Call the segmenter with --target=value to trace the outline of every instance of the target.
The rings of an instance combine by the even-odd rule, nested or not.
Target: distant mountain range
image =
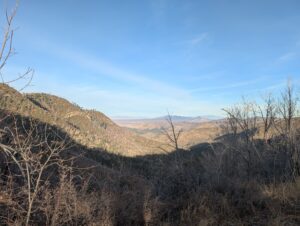
[[[217,116],[211,115],[206,115],[194,117],[185,116],[171,115],[172,120],[175,122],[200,122],[216,120],[220,119],[222,118]],[[164,120],[168,118],[167,114],[166,116],[160,117],[155,119],[160,119]]]
[[[201,122],[205,122],[209,121],[218,120],[222,119],[222,117],[213,115],[209,115],[197,116],[195,117],[189,116],[171,115],[173,122],[194,122],[196,123]],[[164,116],[152,118],[144,118],[124,117],[113,117],[112,119],[116,122],[125,122],[123,121],[131,122],[129,121],[136,122],[142,122],[140,121],[146,122],[164,121],[168,118],[168,114]]]

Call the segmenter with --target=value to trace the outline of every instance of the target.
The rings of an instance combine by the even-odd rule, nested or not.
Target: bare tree
[[[299,99],[295,96],[294,89],[294,88],[291,83],[289,80],[285,90],[281,95],[281,99],[279,101],[278,106],[279,116],[283,119],[283,123],[280,123],[281,127],[280,128],[282,133],[286,135],[287,137],[291,138],[291,137],[293,130],[293,120],[296,116],[297,112],[297,107]]]
[[[258,120],[256,107],[258,106],[255,103],[247,101],[243,98],[241,105],[236,105],[235,107],[227,109],[222,109],[228,116],[228,121],[232,131],[236,134],[237,132],[241,132],[242,137],[245,138],[246,142],[248,143],[253,140],[254,136],[257,131],[257,126]]]
[[[6,12],[5,16],[6,22],[6,26],[4,29],[0,50],[0,76],[3,84],[10,84],[16,82],[16,81],[25,79],[26,81],[24,85],[19,89],[22,90],[28,86],[29,86],[32,80],[34,72],[34,70],[30,68],[28,68],[25,72],[18,75],[14,78],[9,79],[11,80],[6,80],[3,74],[3,70],[5,66],[6,66],[9,59],[10,58],[16,53],[14,48],[13,45],[13,41],[15,30],[13,27],[13,21],[16,15],[19,3],[19,1],[16,1],[16,3],[10,14],[7,9]]]
[[[30,152],[31,147],[27,146],[31,144],[27,142],[33,137],[29,137],[32,135],[29,131],[27,139],[23,140],[18,133],[14,134],[13,138],[15,144],[18,144],[18,147],[12,147],[11,145],[7,145],[0,141],[0,148],[1,154],[4,153],[9,159],[7,163],[11,161],[19,168],[21,175],[27,182],[28,207],[27,208],[26,225],[28,225],[32,211],[32,206],[40,189],[41,177],[44,171],[50,160],[58,149],[53,149],[50,153],[49,158],[46,158],[46,162],[37,161],[38,157],[40,160],[45,157],[43,154],[32,155]],[[13,22],[15,18],[19,4],[19,1],[17,0],[11,12],[6,11],[5,16],[5,21],[6,25],[3,30],[3,35],[0,47],[0,72],[1,82],[8,85],[23,79],[27,80],[23,86],[20,90],[22,90],[27,87],[31,83],[34,73],[33,69],[29,68],[23,73],[18,75],[14,78],[10,78],[10,80],[6,80],[3,74],[3,71],[7,64],[9,60],[16,52],[13,46],[13,42],[15,30],[13,27]],[[8,127],[2,128],[1,125],[0,134],[1,136],[5,135],[9,129]],[[0,123],[6,120],[9,115],[5,115],[0,119]],[[21,144],[21,140],[25,142],[23,147]],[[15,125],[18,122],[14,121]],[[37,173],[37,177],[35,178],[36,173]],[[38,171],[38,167],[40,167]]]
[[[297,109],[299,100],[295,94],[293,87],[289,81],[286,88],[278,102],[270,95],[263,99],[263,104],[259,105],[254,103],[243,100],[242,104],[236,106],[228,109],[223,109],[227,114],[227,130],[224,132],[230,132],[230,139],[225,140],[227,152],[227,156],[230,156],[232,163],[240,155],[246,164],[249,177],[251,172],[255,172],[258,164],[263,164],[264,161],[268,161],[272,159],[274,167],[273,173],[280,171],[284,177],[291,177],[295,178],[300,172],[300,159],[299,136],[299,131],[296,125]],[[260,146],[260,138],[262,138],[266,144],[272,144],[269,146]],[[279,169],[275,169],[276,164]],[[259,167],[266,167],[265,165]],[[233,151],[236,155],[232,154]]]
[[[54,166],[63,168],[65,160],[61,159],[61,153],[67,148],[67,141],[58,137],[53,139],[53,128],[50,128],[46,125],[41,125],[36,121],[29,119],[24,120],[22,119],[13,118],[12,125],[5,126],[5,136],[12,141],[8,144],[0,143],[0,150],[3,151],[8,158],[8,163],[16,165],[18,169],[13,176],[16,178],[20,178],[24,186],[22,186],[23,190],[21,194],[15,194],[26,197],[27,201],[27,205],[25,206],[19,205],[21,212],[26,212],[25,225],[29,225],[32,213],[36,211],[41,207],[35,203],[38,203],[39,196],[46,189],[50,182],[51,174],[49,170],[51,167],[54,171]]]
[[[264,98],[264,102],[263,106],[258,105],[258,110],[261,118],[263,122],[263,137],[266,144],[269,138],[269,133],[270,129],[274,126],[275,120],[276,119],[277,107],[275,103],[275,101],[271,94],[268,94],[266,98]]]
[[[294,178],[298,174],[300,174],[300,151],[297,145],[297,133],[298,133],[295,121],[295,119],[298,115],[298,111],[297,111],[299,99],[295,94],[294,89],[290,80],[289,80],[285,90],[281,95],[281,99],[278,102],[279,119],[276,124],[276,128],[279,133],[279,135],[282,139],[284,146],[285,153],[287,157],[287,165],[288,163],[287,170],[291,171]]]
[[[237,158],[241,157],[243,161],[246,165],[247,176],[249,179],[254,167],[255,160],[256,158],[260,159],[260,153],[257,149],[254,141],[254,137],[258,131],[258,124],[257,107],[256,103],[247,101],[243,98],[242,103],[232,108],[227,109],[223,109],[227,115],[227,119],[229,130],[233,132],[232,134],[229,134],[229,143],[227,147],[231,161],[237,161]]]
[[[166,116],[166,121],[168,125],[168,128],[164,128],[163,126],[162,131],[164,135],[165,135],[169,142],[170,146],[172,146],[177,152],[179,149],[179,144],[178,142],[181,135],[183,131],[182,129],[177,130],[175,127],[172,117],[168,112],[167,118]]]

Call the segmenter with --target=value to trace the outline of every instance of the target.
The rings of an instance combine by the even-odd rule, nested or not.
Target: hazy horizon
[[[300,83],[299,65],[300,53],[300,32],[299,28],[300,16],[299,12],[300,2],[295,0],[283,1],[230,1],[182,1],[176,0],[136,1],[43,1],[29,0],[21,2],[14,23],[16,30],[14,38],[14,46],[18,54],[11,59],[4,72],[5,78],[13,77],[28,66],[35,70],[33,85],[24,91],[29,92],[44,92],[63,97],[85,108],[98,110],[112,117],[151,118],[162,116],[169,110],[171,114],[189,116],[213,115],[222,116],[222,108],[230,106],[240,100],[242,96],[253,99],[272,91],[276,96],[290,77],[297,88]],[[10,6],[7,1],[2,0],[0,4],[1,13]],[[0,18],[0,26],[5,23],[4,18]]]

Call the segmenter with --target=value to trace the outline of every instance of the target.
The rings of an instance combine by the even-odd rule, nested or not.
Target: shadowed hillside
[[[105,149],[111,152],[117,152],[124,155],[141,155],[149,153],[157,153],[161,152],[160,148],[162,144],[139,136],[128,130],[118,126],[102,113],[92,110],[86,110],[81,108],[75,104],[73,104],[62,98],[47,94],[22,94],[10,87],[2,84],[0,87],[0,108],[6,110],[12,111],[25,116],[29,116],[50,124],[56,125],[63,129],[74,139],[84,145],[91,147],[97,147]]]
[[[98,225],[102,226],[113,225],[119,226],[132,225],[142,226],[157,225],[208,225],[268,225],[272,226],[287,225],[299,225],[300,186],[298,177],[294,182],[285,169],[284,159],[284,152],[278,152],[276,158],[276,169],[273,168],[274,159],[269,151],[278,147],[285,147],[279,142],[274,140],[273,146],[266,146],[262,140],[256,140],[253,144],[263,153],[261,161],[256,160],[253,170],[247,178],[248,167],[237,155],[231,156],[231,148],[236,148],[235,139],[226,137],[219,138],[219,142],[213,144],[205,143],[197,146],[190,151],[179,150],[171,153],[133,157],[129,157],[113,154],[100,149],[90,148],[76,142],[63,130],[38,120],[1,110],[0,115],[1,119],[1,147],[8,147],[15,151],[14,157],[21,166],[28,164],[33,168],[31,182],[34,186],[37,179],[35,168],[34,159],[39,157],[40,163],[44,163],[50,151],[59,145],[58,154],[52,161],[41,175],[41,185],[38,190],[32,206],[33,212],[30,216],[30,225]],[[4,225],[18,225],[26,220],[27,209],[27,178],[22,176],[19,166],[15,164],[5,152],[1,152],[0,157],[1,168],[0,191],[0,222]],[[30,154],[31,158],[29,162],[23,161],[24,153]],[[242,140],[239,144],[240,149],[245,148],[245,144]]]
[[[165,152],[153,151],[158,143],[142,138],[127,130],[118,126],[102,113],[83,109],[61,98],[46,94],[22,94],[6,85],[1,85],[0,98],[0,224],[5,225],[98,225],[102,226],[157,225],[161,226],[202,225],[208,226],[213,225],[266,225],[270,226],[289,225],[300,225],[300,205],[300,134],[296,103],[289,85],[284,93],[281,101],[261,107],[248,102],[225,110],[229,117],[221,123],[216,121],[212,130],[215,135],[209,139],[213,142],[198,143],[187,150],[178,148],[174,151]],[[202,129],[194,128],[196,135],[208,131],[213,122],[202,123]],[[220,136],[214,131],[221,131]],[[261,115],[256,114],[260,108]]]

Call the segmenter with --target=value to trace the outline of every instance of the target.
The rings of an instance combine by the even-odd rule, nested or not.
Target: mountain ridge
[[[44,122],[58,126],[67,132],[73,139],[82,144],[92,148],[101,148],[110,152],[128,156],[142,155],[161,152],[160,148],[163,144],[140,136],[126,129],[119,126],[103,113],[93,110],[87,110],[82,108],[77,105],[72,103],[65,99],[57,96],[44,93],[21,93],[9,86],[1,83],[0,88],[0,109],[1,109],[38,119]]]

